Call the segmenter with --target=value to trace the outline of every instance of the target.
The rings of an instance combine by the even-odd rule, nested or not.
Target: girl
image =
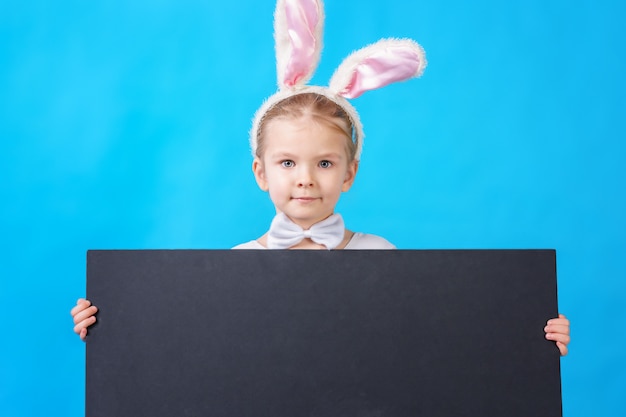
[[[334,210],[341,194],[351,188],[357,172],[364,134],[357,112],[346,99],[357,97],[366,91],[421,75],[426,65],[424,52],[418,44],[410,40],[383,40],[353,53],[339,66],[327,87],[305,86],[317,66],[321,49],[322,15],[321,2],[311,0],[293,1],[279,0],[275,14],[275,33],[279,91],[268,99],[256,113],[250,137],[250,142],[254,159],[252,167],[258,186],[269,194],[277,213],[267,233],[255,240],[238,245],[235,249],[395,249],[393,245],[382,237],[350,231],[344,227],[343,219]],[[74,330],[84,341],[89,327],[96,322],[97,307],[80,298],[71,312],[75,325]],[[546,339],[554,341],[563,355],[567,354],[569,340],[569,321],[562,315],[548,321],[544,329]]]
[[[354,233],[344,228],[341,216],[333,212],[342,192],[348,191],[353,184],[358,167],[356,144],[352,140],[352,123],[344,110],[326,97],[313,93],[301,93],[280,101],[265,114],[258,130],[257,144],[252,168],[259,187],[268,192],[278,214],[272,223],[268,232],[256,240],[236,246],[235,249],[291,248],[296,249],[395,249],[393,245],[381,237],[359,233]]]

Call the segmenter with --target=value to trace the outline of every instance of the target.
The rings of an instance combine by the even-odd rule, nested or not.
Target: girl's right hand
[[[81,298],[77,302],[77,304],[71,309],[71,313],[75,325],[74,328],[74,332],[78,334],[83,341],[85,340],[88,331],[88,327],[94,324],[96,321],[95,315],[98,310],[96,306],[91,305],[91,301]]]

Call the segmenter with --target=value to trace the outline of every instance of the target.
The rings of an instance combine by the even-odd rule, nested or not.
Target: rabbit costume
[[[360,159],[364,134],[357,110],[346,100],[355,98],[367,91],[383,87],[391,83],[401,81],[420,76],[426,67],[425,55],[421,46],[411,39],[384,39],[354,52],[343,61],[336,70],[327,87],[306,85],[317,68],[322,48],[323,16],[323,5],[321,0],[278,0],[274,16],[274,31],[277,66],[278,92],[268,98],[255,115],[250,135],[250,144],[253,155],[256,155],[260,125],[266,113],[279,102],[294,95],[305,93],[316,93],[326,97],[341,107],[350,118],[354,129],[353,138],[356,145],[356,160]]]

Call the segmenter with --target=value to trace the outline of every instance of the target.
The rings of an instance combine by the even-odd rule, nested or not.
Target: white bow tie
[[[323,245],[329,250],[336,248],[343,240],[345,231],[343,219],[340,214],[334,214],[322,221],[312,225],[307,231],[290,220],[284,213],[279,213],[274,217],[269,230],[267,240],[267,245],[269,249],[287,249],[301,242],[303,239],[308,238],[314,242]]]

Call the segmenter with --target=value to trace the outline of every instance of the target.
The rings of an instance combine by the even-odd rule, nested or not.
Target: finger
[[[544,331],[547,333],[558,333],[570,335],[570,327],[566,325],[555,324],[551,324],[544,327]]]
[[[568,353],[568,346],[560,342],[557,342],[557,346],[559,349],[561,356],[566,356]]]
[[[79,312],[83,310],[91,305],[91,302],[88,300],[84,300],[86,299],[79,298],[77,301],[76,305],[71,309],[70,313],[73,317],[74,316]]]
[[[545,333],[556,332],[568,334],[570,333],[570,323],[568,319],[567,320],[564,316],[560,318],[556,318],[548,320],[544,329]]]
[[[77,324],[92,316],[96,314],[98,310],[96,306],[91,306],[86,309],[74,315],[73,319],[75,324]]]
[[[80,332],[80,334],[79,335],[82,341],[85,341],[87,334],[87,328],[83,328]]]
[[[74,332],[80,335],[81,335],[84,330],[86,335],[87,328],[92,325],[96,322],[96,316],[92,316],[78,323],[74,326]]]
[[[546,324],[548,325],[553,324],[565,325],[569,326],[570,325],[570,321],[564,317],[559,317],[561,318],[555,318],[548,320]]]
[[[569,335],[558,333],[547,333],[546,335],[546,339],[565,345],[569,344],[571,339]]]

